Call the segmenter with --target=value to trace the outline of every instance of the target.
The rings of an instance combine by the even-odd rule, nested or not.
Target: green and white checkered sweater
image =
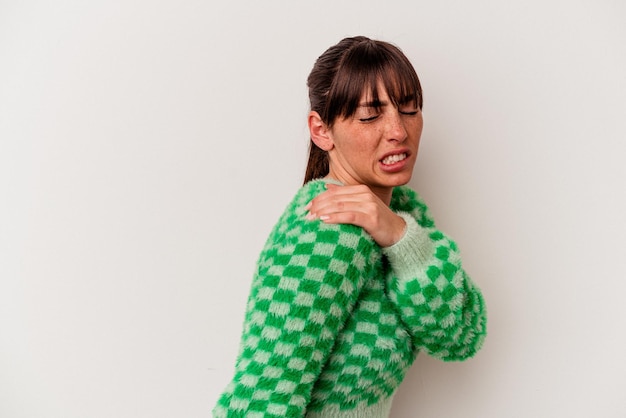
[[[393,395],[420,350],[443,360],[462,360],[475,354],[486,336],[486,312],[482,295],[461,267],[461,262],[456,244],[435,228],[426,206],[415,192],[404,186],[394,188],[391,208],[407,222],[407,230],[403,238],[393,246],[381,249],[362,228],[347,224],[335,225],[305,219],[307,203],[326,189],[324,180],[316,180],[306,184],[296,195],[271,233],[258,262],[247,307],[241,345],[234,378],[220,398],[213,412],[215,417],[294,417],[375,418],[388,416]]]

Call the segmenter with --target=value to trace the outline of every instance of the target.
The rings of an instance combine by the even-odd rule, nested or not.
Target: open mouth
[[[396,154],[390,155],[381,160],[382,164],[387,165],[391,165],[401,161],[407,158],[408,157],[407,153],[399,153],[401,154]]]

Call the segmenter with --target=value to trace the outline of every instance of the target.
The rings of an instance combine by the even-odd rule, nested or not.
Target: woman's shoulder
[[[423,205],[426,206],[423,200],[416,191],[408,186],[404,185],[402,186],[398,186],[393,189],[391,204],[390,205],[393,210],[400,211],[411,211],[414,207]]]
[[[420,195],[414,190],[408,186],[399,186],[394,188],[390,206],[393,211],[398,212],[407,212],[414,216],[422,226],[433,226],[434,222],[431,216],[427,205]]]
[[[287,206],[285,210],[285,214],[306,215],[306,210],[304,209],[307,204],[318,195],[326,191],[326,184],[331,183],[341,185],[341,183],[331,179],[325,179],[321,178],[312,180],[303,185],[295,194],[291,201]]]
[[[292,220],[304,217],[306,214],[306,205],[314,198],[326,190],[325,186],[326,182],[322,179],[318,179],[307,182],[299,189],[297,191],[290,202],[285,209],[281,218],[282,221],[286,221],[287,219]]]
[[[296,236],[306,235],[311,237],[316,236],[316,239],[334,239],[338,241],[343,241],[347,239],[346,235],[351,236],[354,240],[358,238],[373,242],[370,236],[360,227],[349,224],[326,224],[318,219],[310,220],[306,219],[307,212],[306,205],[318,195],[326,191],[326,184],[334,181],[325,179],[316,179],[308,182],[297,191],[291,201],[287,206],[277,223],[270,238],[274,242],[278,241],[289,240]]]
[[[320,178],[312,180],[304,184],[296,193],[293,200],[294,201],[307,203],[311,200],[318,195],[322,193],[326,190],[326,185],[328,181]]]

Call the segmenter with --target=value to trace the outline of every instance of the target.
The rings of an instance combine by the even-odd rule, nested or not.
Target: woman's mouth
[[[382,164],[387,165],[391,165],[403,160],[407,158],[407,153],[399,153],[401,154],[396,154],[390,155],[381,160]]]

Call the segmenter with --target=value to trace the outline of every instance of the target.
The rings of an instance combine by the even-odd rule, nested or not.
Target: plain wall
[[[206,417],[232,373],[254,264],[269,231],[301,183],[307,146],[305,78],[318,55],[345,36],[361,34],[397,43],[413,61],[425,89],[425,130],[412,186],[426,198],[440,228],[457,239],[468,271],[483,290],[489,309],[489,335],[483,350],[469,362],[444,364],[421,355],[397,393],[392,417],[626,417],[626,302],[626,208],[624,159],[626,148],[626,3],[617,0],[427,1],[214,2],[161,0],[24,2],[0,0],[0,416],[4,418]]]

